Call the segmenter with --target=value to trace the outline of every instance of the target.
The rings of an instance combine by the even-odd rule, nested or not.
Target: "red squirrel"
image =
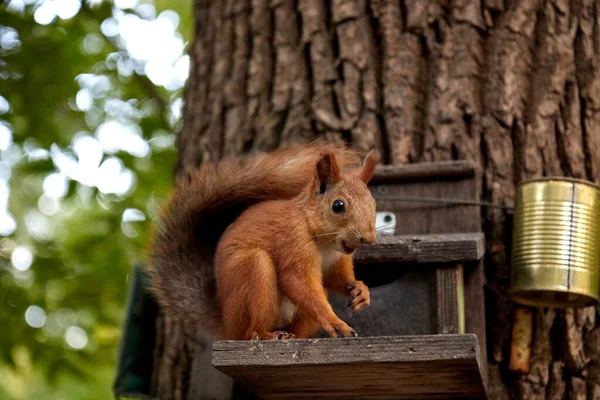
[[[347,306],[356,312],[370,304],[370,295],[367,286],[355,278],[352,255],[358,247],[376,242],[375,218],[376,203],[367,187],[377,164],[374,153],[370,152],[361,163],[357,155],[341,146],[310,144],[241,159],[231,158],[205,165],[177,180],[169,203],[163,213],[161,226],[154,235],[149,258],[152,290],[163,311],[174,317],[186,318],[224,338],[237,340],[307,338],[322,329],[332,337],[358,336],[356,332],[335,314],[327,298],[327,290],[350,297]]]

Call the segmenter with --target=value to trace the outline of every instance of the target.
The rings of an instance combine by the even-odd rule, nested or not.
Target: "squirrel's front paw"
[[[358,337],[358,334],[348,325],[339,318],[334,321],[323,324],[323,328],[332,338],[351,337]]]
[[[350,296],[347,305],[348,309],[349,308],[355,312],[369,305],[370,303],[370,293],[368,287],[361,281],[357,281],[346,285],[346,290],[349,296]]]

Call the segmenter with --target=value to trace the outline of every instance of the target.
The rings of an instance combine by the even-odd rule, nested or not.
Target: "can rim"
[[[532,183],[543,182],[553,182],[551,181],[559,182],[578,183],[589,186],[599,191],[600,191],[600,185],[588,180],[579,178],[564,177],[556,176],[547,177],[535,178],[524,180],[518,183],[516,187],[518,187]]]
[[[592,292],[573,288],[567,290],[555,288],[546,288],[542,287],[536,288],[529,288],[515,287],[509,289],[508,294],[509,298],[514,302],[520,304],[533,307],[551,307],[560,308],[585,307],[600,302],[600,297]],[[549,300],[539,297],[529,297],[532,295],[550,292],[574,295],[576,296],[575,300],[571,302],[564,302]]]

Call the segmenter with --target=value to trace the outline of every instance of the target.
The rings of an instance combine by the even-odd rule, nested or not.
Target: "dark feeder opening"
[[[400,264],[394,262],[386,263],[356,263],[355,268],[355,276],[369,287],[371,304],[354,314],[347,307],[347,297],[332,293],[329,294],[329,299],[336,314],[356,330],[360,337],[371,336],[404,335],[418,335],[431,334],[435,332],[435,311],[434,282],[435,270],[427,267],[404,263]],[[319,337],[328,337],[325,333],[321,332]]]

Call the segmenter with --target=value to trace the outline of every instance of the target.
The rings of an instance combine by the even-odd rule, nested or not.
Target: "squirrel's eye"
[[[338,213],[338,214],[346,212],[345,211],[345,202],[339,199],[333,202],[332,209],[334,213]]]

